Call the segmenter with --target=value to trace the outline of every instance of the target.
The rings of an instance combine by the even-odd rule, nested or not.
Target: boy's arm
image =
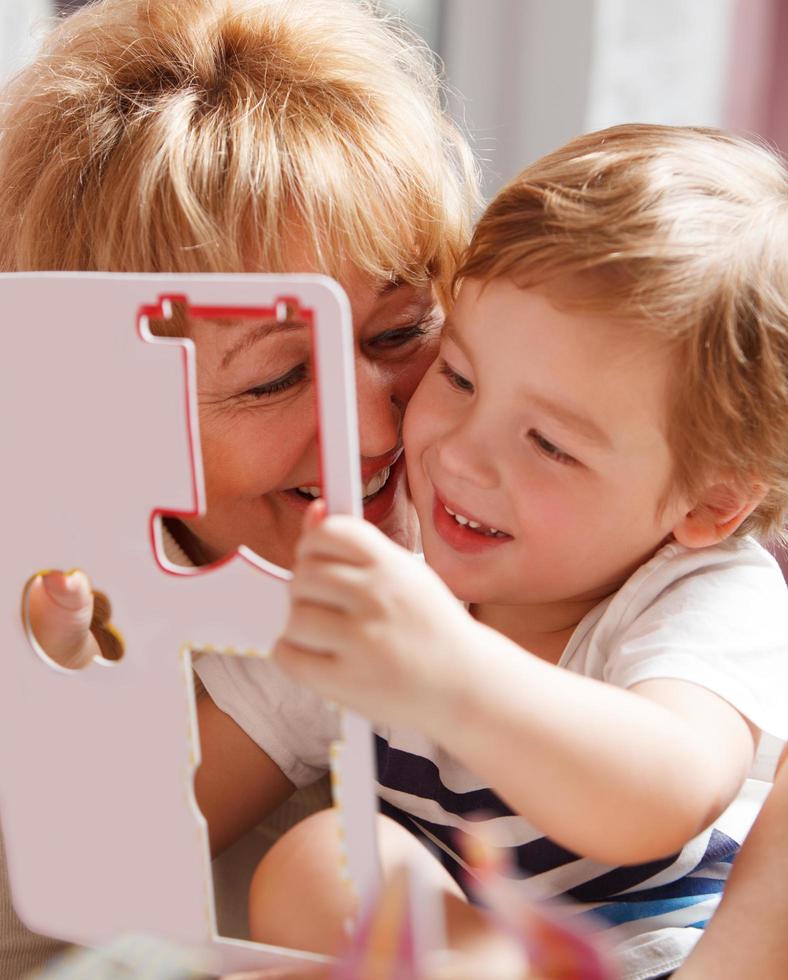
[[[673,976],[678,980],[702,980],[713,977],[717,980],[739,980],[743,977],[788,977],[788,944],[785,940],[786,912],[788,908],[788,750],[783,754],[782,765],[773,789],[734,863],[722,902],[685,965]]]
[[[308,520],[293,578],[291,616],[274,654],[286,671],[326,696],[383,724],[420,729],[494,789],[515,810],[567,849],[607,864],[638,863],[671,854],[713,821],[734,797],[752,762],[754,735],[741,715],[721,698],[699,686],[679,680],[652,680],[626,690],[560,669],[539,659],[470,617],[437,577],[365,523],[333,515],[317,526]]]
[[[511,807],[566,848],[606,864],[640,863],[672,854],[711,823],[733,800],[753,760],[754,734],[740,714],[718,696],[694,684],[678,680],[649,680],[626,690],[552,666],[519,649],[503,637],[474,623],[457,670],[473,683],[450,683],[445,711],[431,724],[433,737],[473,771],[484,777]]]

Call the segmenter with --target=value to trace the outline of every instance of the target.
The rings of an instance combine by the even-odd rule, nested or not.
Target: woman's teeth
[[[381,490],[388,480],[390,473],[390,467],[386,467],[375,474],[363,488],[363,497],[366,499]],[[297,488],[298,492],[313,499],[318,498],[322,495],[322,489],[318,486],[303,486]]]
[[[475,521],[453,511],[444,504],[444,508],[449,515],[453,517],[456,522],[461,525],[488,536],[499,537],[504,537],[508,536],[503,532],[491,527],[486,527]]]
[[[363,488],[363,497],[366,498],[378,492],[386,483],[390,474],[390,467],[386,467],[378,472]]]

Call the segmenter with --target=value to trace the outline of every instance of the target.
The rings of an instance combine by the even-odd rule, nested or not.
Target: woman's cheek
[[[236,494],[240,496],[257,495],[282,486],[300,453],[299,445],[303,437],[297,432],[298,426],[288,427],[281,419],[256,417],[252,411],[245,416],[236,417],[233,423],[210,428],[203,440],[203,454],[208,501]]]

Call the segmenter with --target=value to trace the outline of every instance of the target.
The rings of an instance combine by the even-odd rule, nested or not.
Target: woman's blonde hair
[[[431,277],[446,291],[470,230],[470,214],[477,198],[476,171],[464,138],[442,113],[440,85],[425,46],[376,15],[368,3],[352,0],[98,0],[60,22],[46,42],[41,55],[6,88],[0,122],[0,270],[93,270],[153,272],[303,271],[287,267],[283,247],[295,227],[322,271],[336,276],[347,262],[371,275],[422,283]]]
[[[663,339],[674,348],[667,434],[675,465],[671,489],[699,500],[710,481],[721,478],[747,485],[760,482],[769,488],[767,496],[742,529],[766,538],[783,536],[788,508],[788,172],[783,160],[760,144],[715,130],[628,124],[579,137],[525,169],[489,206],[478,226],[457,279],[508,277],[524,288],[544,287],[557,305],[599,313]]]

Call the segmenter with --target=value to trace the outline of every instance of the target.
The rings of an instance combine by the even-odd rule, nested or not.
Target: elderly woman
[[[477,186],[468,147],[441,111],[439,86],[425,51],[355,0],[99,0],[67,18],[52,33],[39,57],[11,83],[0,116],[0,270],[98,270],[120,272],[322,272],[336,277],[349,295],[353,318],[365,515],[399,542],[414,547],[417,530],[404,482],[399,431],[404,407],[434,353],[450,279],[466,238]],[[176,328],[196,343],[201,437],[208,504],[204,516],[167,525],[168,548],[174,560],[201,565],[244,544],[282,566],[289,566],[304,510],[320,478],[306,336],[260,340],[233,358],[244,325],[182,319]],[[203,755],[196,788],[216,852],[234,841],[293,793],[294,783],[205,692],[197,700]],[[86,630],[92,600],[84,577],[55,575],[35,582],[30,606],[46,651],[74,664],[97,653],[97,639]],[[16,977],[47,959],[56,944],[25,931],[9,902],[4,855],[0,851],[0,978]]]

